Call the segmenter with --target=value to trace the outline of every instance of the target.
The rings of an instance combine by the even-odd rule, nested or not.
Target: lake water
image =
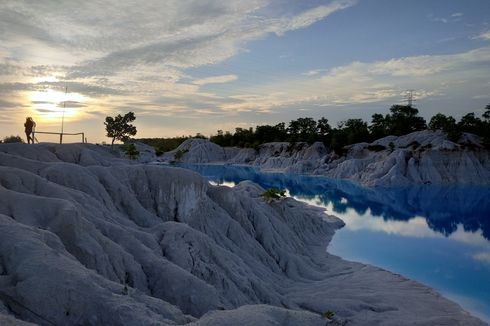
[[[328,248],[328,252],[340,256],[345,259],[372,264],[400,274],[428,285],[459,304],[473,314],[490,323],[490,187],[447,187],[425,186],[398,188],[366,189],[347,181],[334,180],[322,177],[275,173],[262,173],[248,167],[213,165],[186,165],[178,165],[193,170],[206,177],[211,183],[232,186],[244,180],[250,180],[266,188],[276,187],[287,190],[288,195],[305,202],[325,208],[326,212],[337,216],[344,220],[346,226],[337,232]]]

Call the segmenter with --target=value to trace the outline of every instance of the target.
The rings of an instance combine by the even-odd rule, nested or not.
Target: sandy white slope
[[[348,321],[348,325],[483,325],[459,307],[423,285],[371,266],[348,262],[326,253],[324,249],[336,229],[342,226],[341,220],[291,199],[266,204],[259,196],[262,189],[247,181],[234,188],[211,186],[197,174],[182,169],[134,164],[114,157],[107,148],[90,145],[43,145],[1,144],[0,149],[0,325],[24,325],[28,322],[45,325],[325,325],[319,314],[329,309],[337,313],[333,325]]]

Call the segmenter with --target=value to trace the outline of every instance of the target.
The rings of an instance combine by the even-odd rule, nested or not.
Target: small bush
[[[188,152],[188,150],[184,150],[178,149],[175,153],[174,158],[177,162],[178,161],[182,158],[184,154]]]
[[[389,145],[390,151],[393,152],[395,148],[395,144],[392,142],[390,142]]]
[[[132,143],[130,144],[125,144],[120,146],[121,150],[131,159],[135,159],[138,157],[139,153],[139,151],[137,151],[136,146]]]
[[[15,136],[11,135],[4,138],[3,143],[24,143],[24,140],[19,136]]]
[[[322,318],[328,319],[332,319],[334,317],[335,313],[330,310],[326,310],[324,313],[323,311]]]
[[[158,156],[162,156],[165,152],[165,150],[160,146],[156,146],[158,147],[154,147],[155,151],[155,155]]]
[[[261,194],[261,197],[270,202],[270,201],[277,200],[284,198],[285,196],[286,191],[275,188],[269,188]]]

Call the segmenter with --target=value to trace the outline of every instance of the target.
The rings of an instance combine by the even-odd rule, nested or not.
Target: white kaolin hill
[[[338,218],[326,216],[321,210],[289,199],[268,204],[259,197],[261,189],[250,181],[233,188],[211,186],[197,174],[182,169],[133,164],[114,158],[107,149],[90,145],[43,145],[3,144],[0,148],[0,325],[143,325],[306,325],[325,325],[327,321],[319,316],[328,309],[335,313],[332,325],[431,325],[483,325],[457,306],[423,285],[374,267],[344,261],[325,252],[325,247],[335,230],[343,224]]]
[[[309,146],[305,143],[269,143],[261,145],[258,150],[249,148],[243,149],[222,148],[208,141],[191,139],[186,141],[176,150],[166,154],[160,161],[175,161],[175,153],[180,150],[183,155],[177,161],[189,163],[220,163],[250,165],[265,171],[281,171],[295,173],[324,175],[333,178],[348,179],[365,186],[399,186],[429,184],[452,184],[490,185],[490,151],[483,147],[478,136],[465,133],[457,143],[449,141],[443,132],[425,130],[398,137],[390,136],[378,140],[372,143],[359,143],[345,147],[345,154],[340,156],[330,151],[321,143],[315,143]]]

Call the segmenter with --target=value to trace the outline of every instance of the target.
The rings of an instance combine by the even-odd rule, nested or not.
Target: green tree
[[[391,114],[387,115],[385,119],[389,127],[389,133],[398,136],[407,134],[412,132],[426,129],[426,123],[423,117],[418,116],[418,109],[412,107],[408,105],[393,105],[390,109]]]
[[[285,198],[286,196],[286,191],[281,189],[274,188],[270,188],[266,190],[260,195],[260,196],[265,199],[269,203],[275,200],[279,200]]]
[[[456,142],[460,137],[461,133],[456,123],[456,121],[453,117],[444,115],[444,114],[439,113],[434,116],[431,119],[428,126],[430,130],[442,130],[448,137],[452,141]]]
[[[312,142],[315,137],[317,129],[317,125],[316,121],[312,118],[307,117],[305,118],[298,118],[297,120],[293,120],[289,123],[288,132],[290,137],[289,141],[301,141]]]
[[[125,144],[121,146],[121,150],[132,160],[137,158],[139,154],[139,152],[133,142],[129,144]]]
[[[210,137],[210,141],[217,144],[221,146],[226,146],[225,141],[224,134],[223,130],[219,129],[218,131],[217,129],[217,134]]]
[[[253,137],[254,133],[253,128],[246,129],[244,128],[237,127],[236,129],[235,127],[235,132],[232,138],[233,140],[231,146],[236,146],[243,147],[252,142],[253,142]]]
[[[488,104],[487,104],[485,108],[485,112],[483,114],[483,118],[485,121],[490,123],[490,103]]]
[[[306,117],[308,118],[300,118],[296,121],[298,121],[300,134],[303,136],[308,136],[316,133],[317,125],[316,121],[312,118]]]
[[[369,130],[371,134],[371,139],[374,140],[384,137],[388,135],[389,127],[385,118],[382,114],[374,113],[372,117],[371,125],[369,126]]]
[[[299,136],[300,132],[299,122],[296,120],[291,120],[289,124],[287,130],[287,132],[289,136],[289,140],[292,141],[296,141]]]
[[[367,123],[361,119],[349,119],[342,123],[342,128],[345,134],[347,143],[346,145],[360,142],[364,142],[368,140],[369,134]]]
[[[456,126],[456,121],[453,117],[444,115],[445,114],[439,113],[434,116],[431,119],[428,125],[429,129],[434,130],[440,130],[447,131],[447,130]]]
[[[481,135],[484,133],[484,124],[482,120],[480,118],[476,117],[474,113],[469,113],[465,115],[464,115],[458,123],[458,127],[460,131],[465,132]]]
[[[106,128],[107,137],[112,138],[111,146],[113,145],[115,140],[126,141],[132,136],[136,135],[137,131],[135,126],[131,124],[136,118],[133,112],[129,112],[123,116],[119,114],[115,117],[106,117],[104,124]]]
[[[328,122],[328,119],[327,119],[323,117],[317,121],[317,132],[319,136],[326,136],[330,133],[332,129]]]
[[[482,116],[484,121],[482,123],[482,132],[481,136],[483,137],[483,141],[484,145],[488,148],[490,148],[490,104],[486,104],[485,111]]]
[[[269,125],[265,125],[257,126],[255,130],[254,138],[254,142],[262,143],[278,141],[284,141],[287,136],[285,127],[285,123],[280,123],[274,126]]]

